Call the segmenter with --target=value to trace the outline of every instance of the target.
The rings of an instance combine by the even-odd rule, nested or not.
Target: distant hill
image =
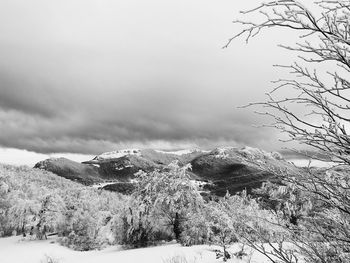
[[[193,179],[204,185],[203,189],[219,196],[225,195],[228,190],[232,194],[245,189],[249,192],[253,189],[258,187],[265,181],[271,179],[271,174],[265,172],[258,168],[258,164],[262,163],[273,166],[291,166],[288,162],[284,161],[281,155],[276,153],[268,153],[258,149],[247,147],[242,148],[228,147],[215,149],[211,151],[202,151],[198,149],[169,152],[147,149],[149,150],[140,150],[134,149],[109,152],[98,155],[91,160],[80,163],[74,162],[64,158],[49,159],[38,163],[34,167],[50,171],[65,178],[80,182],[86,185],[91,185],[103,182],[115,182],[115,184],[109,184],[101,187],[107,190],[128,193],[132,190],[136,172],[141,171],[150,172],[156,169],[162,169],[175,160],[181,165],[191,164],[192,168],[190,174]]]
[[[103,182],[99,172],[99,168],[92,165],[88,165],[72,161],[68,159],[64,158],[51,158],[46,160],[38,162],[34,167],[35,168],[46,170],[51,172],[59,176],[81,183],[85,185],[91,185],[96,183]]]
[[[258,168],[253,164],[265,163],[266,165],[279,166],[289,165],[281,156],[277,154],[268,153],[258,149],[247,147],[241,149],[233,147],[226,147],[222,148],[218,148],[206,154],[204,154],[195,158],[191,161],[192,168],[192,172],[204,181],[211,182],[203,187],[220,196],[225,195],[227,191],[235,193],[246,189],[249,193],[252,189],[260,187],[262,183],[272,178],[271,174]],[[254,163],[250,166],[251,159]]]

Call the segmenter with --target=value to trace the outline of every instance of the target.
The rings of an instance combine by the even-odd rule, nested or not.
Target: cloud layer
[[[277,76],[271,65],[278,62],[284,51],[274,49],[275,42],[268,36],[247,46],[240,40],[228,49],[221,49],[225,42],[237,29],[230,23],[239,10],[253,6],[260,1],[249,3],[234,1],[165,1],[161,0],[141,1],[78,0],[74,1],[15,0],[0,2],[0,50],[2,59],[0,65],[0,147],[20,148],[42,153],[65,152],[92,154],[126,147],[159,148],[211,147],[227,144],[247,144],[268,149],[278,149],[280,145],[276,142],[276,134],[266,129],[257,129],[252,126],[263,121],[251,111],[236,108],[249,102],[263,99],[263,93],[270,89],[269,81]]]

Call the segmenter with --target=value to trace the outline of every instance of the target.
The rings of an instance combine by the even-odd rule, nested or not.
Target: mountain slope
[[[103,188],[107,190],[128,193],[132,190],[135,177],[134,174],[141,170],[146,172],[150,172],[156,169],[162,170],[173,161],[177,161],[181,167],[181,165],[191,164],[192,169],[189,173],[193,179],[203,183],[204,189],[222,197],[228,191],[232,194],[245,189],[249,192],[254,188],[258,187],[264,182],[272,178],[270,174],[257,167],[261,164],[277,167],[291,166],[288,162],[284,161],[280,154],[274,153],[268,153],[258,149],[246,147],[242,148],[228,147],[223,148],[218,148],[208,152],[197,150],[173,152],[168,152],[153,150],[136,150],[138,149],[116,151],[101,154],[89,161],[78,163],[62,158],[45,160],[39,163],[34,167],[48,170],[60,176],[89,185],[98,183],[102,181],[115,182],[115,184],[110,183]]]
[[[99,173],[102,178],[112,180],[127,181],[133,178],[133,175],[140,170],[147,172],[157,169],[161,169],[174,161],[178,161],[180,165],[184,165],[190,162],[194,158],[201,155],[203,152],[197,151],[180,155],[178,154],[163,152],[149,149],[145,150],[138,150],[134,149],[132,150],[124,150],[105,153],[97,156],[91,160],[83,162],[83,164],[88,164],[97,166],[99,169]]]
[[[272,178],[271,174],[263,171],[247,164],[246,161],[249,157],[253,157],[254,161],[257,162],[267,161],[274,165],[281,165],[283,161],[275,158],[270,154],[257,149],[247,148],[240,149],[231,147],[227,147],[225,148],[219,148],[215,149],[209,153],[203,155],[196,158],[191,161],[192,168],[192,172],[202,179],[201,180],[209,182],[204,188],[220,196],[225,195],[227,191],[234,193],[244,190],[250,191],[255,188],[260,187],[262,183]]]
[[[88,165],[75,162],[65,158],[51,158],[40,162],[33,167],[36,168],[46,170],[51,172],[57,175],[73,181],[76,181],[85,185],[89,185],[97,183],[104,181],[103,180],[100,175],[98,168],[92,165]]]

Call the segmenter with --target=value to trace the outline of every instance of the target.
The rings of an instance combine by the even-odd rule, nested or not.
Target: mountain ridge
[[[48,159],[38,163],[33,167],[50,171],[60,176],[88,185],[104,182],[115,182],[114,187],[111,183],[101,189],[104,189],[127,193],[131,191],[135,178],[135,173],[141,170],[145,172],[150,172],[163,169],[172,162],[176,161],[181,166],[190,164],[192,168],[189,174],[193,180],[199,181],[204,183],[203,188],[213,194],[223,196],[228,191],[232,194],[244,190],[249,192],[253,189],[258,187],[264,182],[271,179],[272,175],[262,170],[260,170],[254,165],[248,165],[253,160],[254,164],[266,163],[269,165],[285,166],[291,165],[283,159],[282,155],[278,153],[271,153],[258,149],[250,147],[220,147],[209,151],[205,151],[198,149],[183,150],[170,152],[148,149],[144,150],[134,149],[127,149],[104,153],[98,155],[91,160],[79,163],[63,158]]]

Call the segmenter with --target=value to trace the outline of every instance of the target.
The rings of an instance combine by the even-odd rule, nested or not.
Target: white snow
[[[193,153],[198,152],[200,152],[205,153],[210,151],[207,151],[201,150],[197,148],[192,148],[194,149],[185,149],[174,151],[168,151],[158,150],[154,150],[157,152],[167,154],[172,154],[181,156],[181,155]]]
[[[114,181],[112,182],[108,182],[95,184],[90,187],[92,188],[102,188],[108,185],[110,185],[120,182],[118,181]]]
[[[309,167],[325,168],[329,168],[335,165],[335,163],[331,162],[322,161],[313,159],[288,159],[288,162],[290,162],[299,167],[306,167],[311,166]]]
[[[103,153],[95,157],[94,160],[102,160],[118,158],[128,155],[136,155],[140,156],[141,155],[141,151],[138,149],[122,149],[124,150],[120,150],[109,152]]]
[[[235,147],[219,147],[221,148],[217,148],[212,151],[214,154],[215,152],[215,158],[220,158],[224,159],[229,158],[229,154],[227,153],[228,151],[237,150],[237,148]]]
[[[60,263],[75,263],[79,262],[90,263],[113,263],[117,262],[124,263],[171,263],[177,261],[170,261],[173,257],[186,258],[188,263],[218,263],[223,262],[222,259],[216,259],[216,254],[212,251],[218,247],[204,245],[200,246],[184,247],[175,243],[170,243],[160,246],[145,248],[125,250],[118,246],[109,247],[99,251],[80,252],[71,250],[56,243],[55,238],[49,238],[49,240],[35,241],[21,241],[21,237],[11,237],[7,238],[0,238],[0,262],[3,263],[48,263],[44,261],[46,256],[50,257]],[[259,254],[254,252],[250,263],[268,263],[269,261]],[[243,261],[235,258],[227,261],[229,263],[238,263],[249,262],[249,257],[246,257]],[[230,249],[231,252],[236,252],[240,250],[240,244],[233,244]]]
[[[245,158],[253,159],[257,162],[260,163],[264,163],[263,159],[264,160],[269,159],[282,159],[282,157],[279,153],[275,152],[267,152],[263,150],[257,148],[249,147],[251,146],[246,146],[242,148],[234,147],[222,147],[214,149],[212,152],[216,158],[220,158],[224,159],[229,158],[242,158],[247,159]]]
[[[251,147],[250,146],[246,146],[239,150],[240,152],[245,153],[253,157],[265,157],[272,158],[272,153],[266,152],[260,149]]]

